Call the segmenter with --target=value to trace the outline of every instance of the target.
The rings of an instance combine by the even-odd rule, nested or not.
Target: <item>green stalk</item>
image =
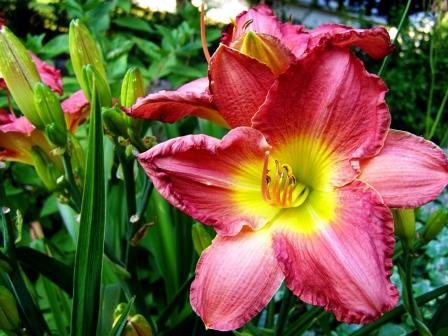
[[[289,336],[300,335],[305,331],[321,317],[327,312],[323,308],[315,306],[308,311],[303,314],[295,321],[291,323],[289,327],[285,333],[285,336]]]
[[[428,327],[424,324],[422,316],[417,303],[413,294],[412,281],[413,266],[412,259],[410,255],[410,251],[406,248],[404,248],[403,265],[399,266],[400,270],[400,277],[402,281],[403,285],[403,292],[402,294],[404,305],[411,317],[415,327],[419,334],[423,336],[430,336],[432,335]]]
[[[425,122],[425,136],[427,137],[429,132],[430,122],[431,113],[432,111],[433,99],[435,83],[435,64],[434,49],[434,45],[435,33],[433,32],[430,43],[429,61],[431,77],[430,88],[428,99],[428,101]]]
[[[284,296],[283,298],[281,307],[275,330],[274,336],[281,336],[283,335],[283,331],[287,322],[290,306],[292,302],[294,297],[292,293],[289,289],[285,287],[284,292]]]
[[[79,212],[81,209],[81,201],[82,203],[81,195],[80,191],[76,183],[71,163],[71,159],[66,150],[65,152],[62,156],[62,160],[64,168],[66,180],[67,180],[68,184],[69,191],[76,209],[75,210]]]
[[[392,42],[392,44],[395,44],[400,33],[403,27],[405,21],[407,17],[408,11],[409,11],[412,0],[408,0],[405,9],[403,13],[397,29],[397,33]],[[389,61],[390,57],[391,56],[386,56],[383,61],[379,71],[377,75],[381,77]]]
[[[275,302],[274,298],[272,298],[267,307],[267,314],[265,326],[267,328],[272,328],[274,324],[275,306]]]
[[[351,336],[357,336],[372,335],[374,331],[381,327],[383,325],[395,319],[406,312],[404,305],[399,305],[394,309],[386,313],[380,318],[372,323],[368,324],[361,328],[351,334]],[[448,293],[448,285],[444,285],[430,292],[424,294],[416,298],[417,305],[422,305],[439,297],[447,293]]]
[[[435,121],[434,122],[432,125],[431,129],[427,138],[429,140],[433,137],[437,127],[439,123],[444,111],[445,111],[445,106],[448,99],[448,88],[447,88],[441,104],[438,110]]]
[[[193,273],[188,276],[188,277],[186,281],[182,284],[178,291],[164,309],[159,316],[157,320],[157,325],[162,326],[170,316],[177,307],[179,307],[179,304],[182,299],[186,293],[190,286],[190,285],[194,278],[194,274]]]

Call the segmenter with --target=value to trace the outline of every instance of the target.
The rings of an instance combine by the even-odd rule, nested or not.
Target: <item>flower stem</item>
[[[435,33],[433,32],[430,43],[429,62],[431,78],[429,95],[428,98],[427,108],[425,122],[425,136],[427,137],[429,133],[430,124],[430,120],[432,109],[434,92],[435,82],[435,64],[434,49],[434,45]]]
[[[62,156],[62,160],[64,168],[65,173],[65,177],[68,183],[69,192],[75,207],[75,210],[79,212],[81,208],[82,198],[80,191],[76,183],[71,163],[71,159],[68,153],[66,151]]]
[[[427,138],[429,140],[433,137],[437,127],[440,121],[442,115],[445,110],[445,106],[448,99],[448,88],[447,88],[441,104],[439,108],[434,122],[432,125],[431,129]]]
[[[414,296],[413,292],[412,283],[412,277],[413,267],[412,258],[410,254],[411,251],[406,248],[404,244],[402,244],[404,250],[403,259],[403,263],[399,267],[400,272],[400,277],[402,281],[403,285],[403,290],[402,295],[405,309],[407,310],[411,317],[415,327],[419,334],[423,336],[427,336],[432,335],[428,327],[424,324],[422,316],[417,303]]]
[[[394,45],[403,27],[405,21],[407,17],[408,11],[409,11],[412,0],[408,0],[404,11],[403,13],[397,29],[397,33],[392,42]],[[378,76],[382,76],[383,73],[389,61],[390,57],[388,56],[386,56],[383,61],[379,71],[378,74]]]
[[[287,322],[288,319],[289,309],[294,297],[292,293],[289,289],[285,287],[284,292],[284,296],[283,298],[281,307],[275,330],[274,336],[279,336],[283,335],[283,331]]]

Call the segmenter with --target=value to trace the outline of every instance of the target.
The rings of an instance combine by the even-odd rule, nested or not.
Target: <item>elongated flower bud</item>
[[[128,321],[128,325],[130,324],[135,331],[138,336],[152,336],[153,334],[152,329],[150,325],[146,319],[140,314],[136,314]]]
[[[196,223],[193,224],[192,229],[192,235],[193,245],[195,250],[198,255],[201,255],[202,251],[208,247],[211,243],[212,242],[212,238],[206,230],[202,224],[196,222]]]
[[[34,99],[37,110],[40,117],[46,125],[54,123],[62,129],[66,129],[66,124],[64,114],[62,110],[61,105],[57,96],[48,86],[42,83],[37,83],[34,88]]]
[[[117,107],[111,108],[104,108],[102,114],[104,123],[107,129],[112,135],[117,136],[121,136],[127,138],[127,130],[128,124],[126,120],[127,116]]]
[[[108,92],[100,92],[100,96],[103,95],[111,97],[110,89],[107,83],[107,77],[105,69],[103,65],[100,51],[97,44],[88,30],[79,20],[74,20],[70,23],[69,34],[69,48],[70,56],[75,74],[78,81],[87,98],[90,100],[90,89],[83,72],[83,67],[87,65],[91,65],[97,78],[97,82],[103,82],[103,90]],[[110,106],[111,102],[109,102],[106,106]]]
[[[57,182],[56,182],[58,178],[61,174],[55,165],[48,156],[41,148],[37,146],[33,146],[31,153],[33,164],[38,175],[48,190],[52,191],[57,188]]]
[[[37,69],[30,55],[25,47],[17,37],[6,27],[0,28],[0,72],[6,83],[15,101],[22,112],[26,116],[30,122],[38,128],[43,129],[44,123],[41,119],[34,104],[33,95],[33,88],[40,80]]]
[[[433,213],[432,213],[425,226],[422,233],[422,239],[425,244],[437,237],[444,227],[448,222],[448,209],[443,208]]]
[[[20,321],[15,298],[7,288],[3,286],[0,286],[0,329],[5,330],[12,330],[17,329]]]
[[[66,146],[67,142],[67,132],[65,129],[61,129],[56,123],[51,123],[46,126],[45,131],[46,134],[48,139],[54,146],[63,148]]]
[[[137,98],[144,96],[145,92],[143,79],[140,71],[136,68],[132,66],[126,73],[122,83],[120,101],[122,106],[130,107],[136,102]]]
[[[88,64],[83,66],[82,70],[83,78],[85,82],[86,87],[84,92],[88,100],[90,100],[91,94],[91,90],[94,76],[95,78],[95,86],[100,101],[100,105],[104,107],[110,107],[112,102],[111,92],[108,84],[106,78],[101,75],[92,65]]]
[[[412,248],[414,242],[416,229],[416,225],[415,218],[414,209],[393,209],[392,213],[394,218],[395,228],[395,232],[398,236],[408,248]]]

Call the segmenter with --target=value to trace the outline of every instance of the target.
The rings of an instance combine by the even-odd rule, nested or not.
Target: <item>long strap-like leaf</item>
[[[101,108],[95,86],[95,79],[93,79],[92,91],[90,124],[86,172],[81,210],[80,226],[75,261],[73,302],[71,322],[71,335],[81,336],[90,335],[95,335],[98,322],[100,305],[100,293],[104,243],[105,219],[105,187],[103,141],[103,133],[101,115]]]

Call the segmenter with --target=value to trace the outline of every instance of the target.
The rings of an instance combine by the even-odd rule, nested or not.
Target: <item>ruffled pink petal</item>
[[[379,192],[388,206],[395,208],[416,208],[436,198],[443,190],[448,183],[448,160],[443,151],[433,143],[422,138],[406,132],[394,130],[390,130],[383,148],[379,154],[373,158],[361,161],[361,173],[359,179],[369,184]]]
[[[78,90],[68,98],[63,101],[61,105],[65,115],[65,118],[68,129],[72,132],[76,130],[77,126],[85,120],[89,114],[89,107],[90,103],[85,96],[82,90]]]
[[[209,76],[211,80],[210,87],[212,94],[213,103],[217,108],[219,112],[232,128],[240,126],[251,126],[251,119],[265,100],[268,91],[275,79],[274,75],[268,67],[254,59],[224,45],[221,45],[211,58],[210,65]]]
[[[338,189],[336,214],[333,219],[327,222],[319,216],[319,210],[309,206],[306,212],[314,220],[315,231],[307,234],[294,230],[294,226],[301,227],[307,219],[305,215],[297,216],[295,224],[283,225],[281,216],[273,229],[274,250],[285,274],[287,286],[304,301],[311,304],[322,306],[327,310],[332,311],[338,320],[347,323],[367,323],[376,319],[384,313],[394,307],[398,299],[397,289],[390,281],[394,244],[393,221],[389,210],[383,203],[378,194],[366,185],[358,181]]]
[[[210,120],[225,127],[229,127],[227,123],[219,114],[211,103],[211,97],[208,88],[209,83],[207,78],[201,78],[184,85],[175,91],[162,91],[150,94],[143,98],[138,99],[129,112],[132,117],[154,120],[159,120],[165,122],[172,123],[187,116],[195,116]]]
[[[42,82],[48,85],[52,90],[60,95],[64,94],[63,93],[62,79],[61,74],[59,70],[38,58],[34,53],[30,53],[33,60],[36,65],[38,71],[41,78]]]
[[[380,78],[367,72],[361,62],[349,50],[328,49],[317,53],[312,53],[291,66],[286,73],[280,76],[269,92],[266,101],[252,120],[253,127],[261,131],[273,147],[279,148],[299,138],[315,142],[320,142],[331,160],[335,173],[332,180],[334,185],[342,185],[350,181],[356,176],[358,168],[353,159],[373,156],[379,152],[384,142],[390,123],[390,115],[384,99],[387,88]]]
[[[222,235],[234,235],[240,231],[243,225],[248,225],[254,228],[261,228],[277,210],[266,205],[260,192],[264,156],[269,147],[262,134],[252,128],[242,127],[231,130],[221,141],[215,138],[204,135],[190,135],[170,140],[156,146],[138,157],[140,163],[153,182],[155,187],[171,204],[202,223],[214,226],[218,233]]]
[[[17,118],[13,115],[8,113],[3,109],[0,109],[0,133],[8,133],[12,132],[24,134],[28,136],[32,133],[35,128],[25,117],[21,117]]]
[[[242,231],[235,237],[217,237],[209,248],[202,253],[196,268],[196,277],[191,287],[190,298],[193,309],[202,319],[207,328],[224,331],[236,329],[242,326],[260,312],[271,299],[280,286],[284,278],[279,265],[274,256],[270,234],[263,231]]]
[[[370,57],[377,59],[384,57],[393,51],[393,46],[391,43],[389,35],[384,27],[376,27],[368,29],[357,29],[347,26],[335,24],[325,24],[309,31],[310,37],[308,49],[309,50],[323,44],[330,44],[334,46],[341,47],[355,46],[365,51]]]

